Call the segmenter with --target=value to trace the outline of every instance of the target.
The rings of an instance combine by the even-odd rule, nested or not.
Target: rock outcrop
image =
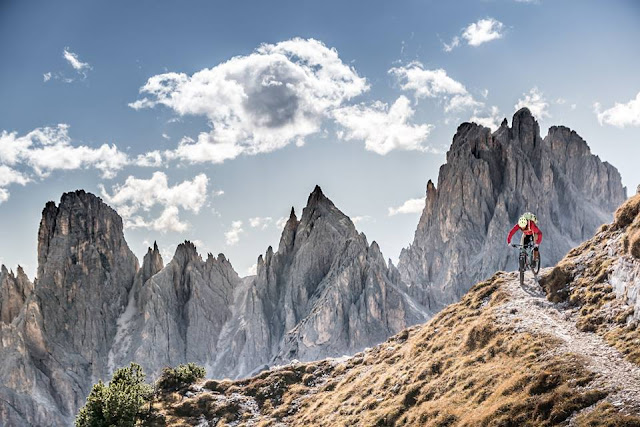
[[[426,319],[430,315],[410,298],[397,274],[387,267],[376,243],[368,244],[365,236],[357,232],[352,222],[317,187],[311,194],[299,222],[293,210],[283,230],[277,253],[269,246],[265,255],[258,258],[257,275],[241,279],[223,254],[203,260],[189,241],[179,245],[171,262],[162,269],[157,248],[149,249],[142,266],[143,277],[136,281],[127,309],[118,321],[118,333],[110,357],[111,367],[121,366],[133,361],[142,364],[147,372],[157,375],[162,367],[191,362],[204,365],[210,377],[242,377],[274,364],[286,362],[294,358],[308,360],[335,355],[349,354],[379,342],[406,326]]]
[[[506,245],[506,235],[521,213],[531,211],[537,215],[544,237],[541,249],[543,266],[557,263],[568,250],[591,236],[601,224],[611,221],[614,209],[627,198],[618,170],[591,153],[585,141],[573,131],[563,126],[552,126],[544,140],[540,136],[538,124],[528,109],[524,108],[514,114],[511,128],[505,119],[499,129],[492,133],[489,129],[473,123],[464,123],[459,126],[447,155],[447,162],[440,169],[437,188],[430,180],[427,185],[426,204],[416,231],[413,243],[401,253],[398,269],[414,295],[425,305],[437,309],[457,300],[476,282],[491,275],[496,270],[517,268],[517,252]]]
[[[33,291],[33,285],[30,281],[22,268],[18,265],[17,274],[14,274],[13,271],[9,271],[3,264],[0,268],[0,321],[9,324],[17,317],[25,302]]]
[[[122,220],[117,213],[92,194],[77,191],[63,194],[59,207],[49,201],[43,211],[38,238],[38,272],[33,291],[27,295],[20,310],[9,325],[1,325],[0,370],[0,417],[6,425],[69,425],[78,407],[83,404],[93,383],[109,375],[108,355],[116,334],[116,321],[125,308],[138,266],[137,260],[124,240]],[[25,283],[19,271],[18,279]]]

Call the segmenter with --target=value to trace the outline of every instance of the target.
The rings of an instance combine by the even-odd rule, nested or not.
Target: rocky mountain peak
[[[153,248],[149,247],[144,257],[141,270],[142,278],[142,284],[146,283],[146,281],[161,270],[164,266],[163,260],[159,250],[156,242],[154,241]]]
[[[33,285],[24,272],[21,266],[17,266],[17,274],[7,269],[5,265],[0,266],[0,322],[10,324],[19,313],[27,299],[33,291]]]
[[[172,261],[174,261],[180,265],[183,266],[187,265],[190,262],[198,260],[202,261],[201,257],[197,251],[197,249],[194,243],[186,239],[184,242],[178,245],[175,251],[174,256]]]
[[[422,288],[426,292],[421,299],[425,305],[430,298],[445,304],[458,300],[475,281],[486,277],[496,271],[516,265],[515,253],[504,246],[506,234],[521,213],[528,211],[536,213],[543,231],[544,263],[555,263],[575,244],[587,238],[602,224],[610,220],[613,210],[627,197],[618,170],[590,153],[586,142],[570,129],[560,126],[551,128],[544,140],[540,137],[538,124],[528,108],[522,108],[514,114],[511,128],[503,126],[494,132],[477,124],[465,123],[459,126],[447,155],[447,163],[440,168],[437,187],[427,184],[427,200],[411,246],[401,252],[398,268],[406,282],[412,286],[412,291]]]

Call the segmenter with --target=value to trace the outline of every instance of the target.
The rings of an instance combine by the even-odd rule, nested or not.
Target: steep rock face
[[[18,265],[17,274],[14,274],[13,271],[9,271],[3,264],[0,268],[0,321],[8,324],[12,322],[15,317],[17,317],[26,300],[33,290],[33,285],[24,272],[23,268]]]
[[[619,173],[614,167],[591,154],[588,145],[574,131],[562,126],[553,126],[544,140],[540,137],[538,124],[528,109],[524,108],[514,114],[511,128],[505,119],[500,128],[493,133],[487,128],[471,123],[460,124],[447,155],[447,163],[440,168],[437,189],[430,180],[427,186],[426,203],[416,231],[413,243],[401,253],[398,268],[403,278],[410,286],[412,294],[429,307],[437,309],[460,298],[472,284],[500,269],[514,269],[517,265],[517,252],[506,246],[506,235],[521,213],[531,211],[537,215],[544,237],[541,250],[543,266],[557,263],[571,247],[591,236],[600,225],[610,220],[614,209],[627,197]]]
[[[118,336],[110,358],[113,367],[121,366],[133,361],[140,363],[150,375],[157,375],[163,366],[173,366],[181,363],[194,362],[211,368],[219,351],[217,345],[220,332],[223,326],[230,318],[234,289],[238,287],[240,279],[227,259],[221,253],[217,258],[209,254],[205,262],[198,254],[194,245],[187,241],[177,247],[174,257],[166,267],[160,269],[162,262],[156,247],[145,255],[142,272],[156,272],[147,278],[144,273],[136,285],[136,296],[130,302],[128,308],[118,321]]]
[[[204,365],[210,377],[242,377],[271,365],[297,358],[306,360],[350,353],[379,342],[406,326],[426,319],[429,315],[406,294],[406,289],[395,269],[387,267],[376,243],[368,244],[365,235],[358,233],[350,219],[336,208],[318,186],[310,196],[299,222],[293,210],[283,230],[277,253],[270,247],[258,260],[257,275],[241,279],[222,253],[216,258],[210,254],[204,262],[190,241],[179,245],[172,261],[154,274],[138,276],[126,310],[118,321],[118,332],[109,359],[111,368],[133,361],[141,363],[147,372],[157,375],[162,367],[191,361]],[[141,271],[156,271],[162,264],[156,247],[146,254]]]
[[[9,425],[69,425],[78,407],[83,404],[91,386],[99,378],[106,378],[108,374],[107,357],[116,333],[116,321],[127,304],[127,297],[139,264],[124,240],[121,217],[98,198],[83,191],[63,194],[59,207],[50,201],[44,209],[38,236],[38,276],[32,293],[26,296],[24,303],[10,325],[2,325],[0,358],[3,362],[0,371],[0,413]],[[18,278],[24,281],[19,271]]]
[[[376,343],[406,326],[423,320],[430,315],[406,294],[406,287],[386,264],[376,243],[368,244],[365,235],[358,233],[350,219],[335,207],[317,186],[310,196],[299,222],[293,211],[283,231],[278,250],[275,254],[271,247],[258,259],[258,270],[241,305],[245,319],[251,318],[250,322],[235,331],[236,341],[245,342],[237,358],[240,364],[234,368],[238,375],[249,374],[249,368],[258,364],[262,352],[262,363],[280,363],[293,359],[308,360],[351,353]]]

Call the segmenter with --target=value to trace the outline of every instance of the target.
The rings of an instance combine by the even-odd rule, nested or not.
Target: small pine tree
[[[206,374],[206,371],[204,367],[191,363],[178,365],[176,368],[165,367],[158,381],[158,387],[163,390],[175,390],[191,384],[200,379],[204,378]]]
[[[94,385],[88,397],[85,405],[78,413],[75,422],[76,427],[105,427],[109,426],[126,427],[134,426],[144,403],[150,399],[153,391],[151,386],[145,383],[145,375],[140,365],[132,362],[129,367],[121,368],[114,373],[110,382],[106,385],[101,381]]]

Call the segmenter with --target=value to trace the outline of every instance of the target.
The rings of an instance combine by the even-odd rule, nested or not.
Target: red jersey
[[[520,229],[525,235],[529,235],[536,234],[536,244],[540,244],[542,240],[542,232],[533,221],[528,221],[528,226],[524,229],[520,228],[519,224],[515,225],[508,234],[507,243],[511,243],[511,240],[514,234]]]

